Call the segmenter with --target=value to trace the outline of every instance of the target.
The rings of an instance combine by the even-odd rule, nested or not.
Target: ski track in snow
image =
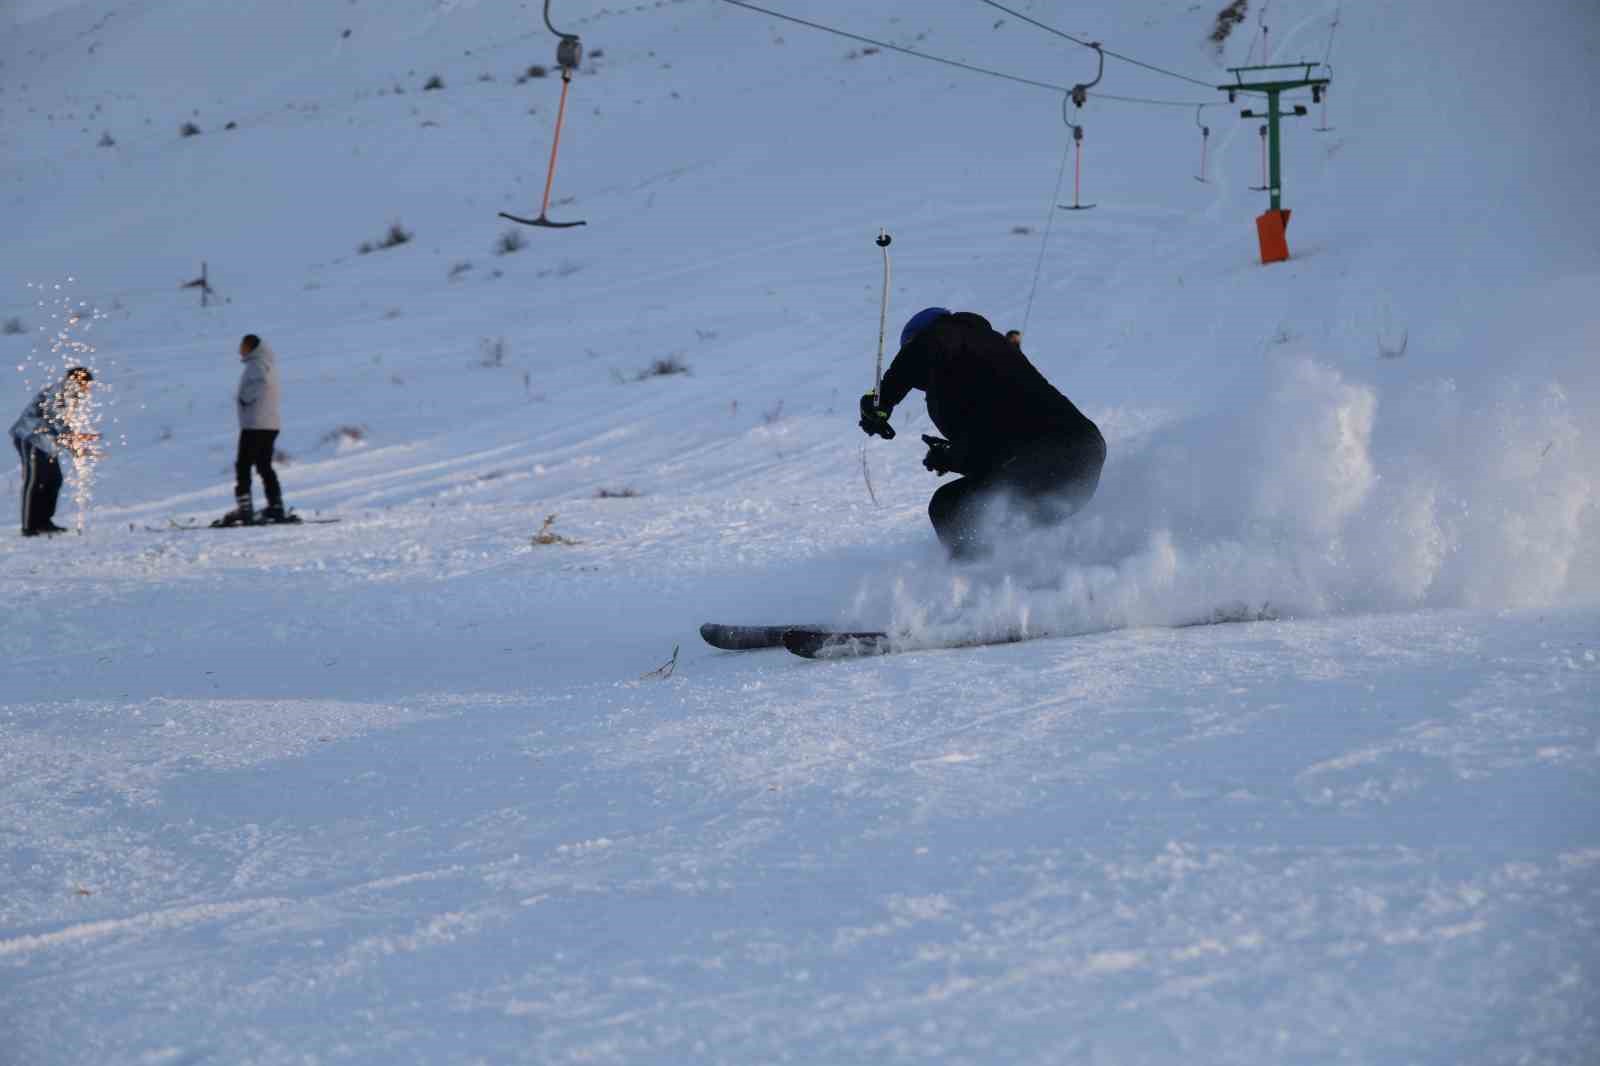
[[[7,222],[0,309],[29,332],[0,338],[11,398],[38,384],[57,290],[92,303],[110,446],[81,539],[0,539],[0,1066],[348,1063],[1588,1063],[1600,1043],[1600,372],[1599,210],[1580,178],[1600,167],[1600,143],[1558,130],[1550,99],[1582,99],[1600,22],[1583,3],[1407,12],[1307,0],[1272,4],[1273,57],[1317,53],[1339,14],[1330,132],[1289,127],[1284,147],[1294,260],[1263,271],[1253,260],[1257,125],[1211,108],[1210,185],[1192,182],[1193,111],[1087,105],[1086,212],[1056,217],[1027,339],[1029,355],[1106,429],[1111,455],[1096,501],[1065,531],[1020,537],[989,563],[951,568],[931,543],[917,434],[933,429],[916,397],[894,413],[901,440],[868,445],[869,500],[853,417],[876,337],[879,225],[895,231],[891,325],[934,301],[1019,326],[1064,133],[1055,99],[851,46],[721,4],[661,2],[557,11],[605,54],[575,80],[552,213],[591,224],[495,256],[496,212],[537,202],[556,83],[514,80],[550,43],[536,23],[510,34],[496,5],[409,0],[373,5],[24,0],[0,46],[0,186]],[[336,526],[168,531],[228,505],[236,335],[270,335],[284,366],[288,502]],[[984,65],[1062,78],[1060,42],[978,8],[785,2],[783,10]],[[838,663],[705,649],[697,624],[834,619],[929,641],[1026,627],[1083,636]],[[1219,55],[1203,41],[1216,11],[1165,2],[1042,18],[1177,69],[1215,74],[1244,57],[1253,17]],[[1283,621],[1168,629],[1230,604],[1273,607]],[[205,258],[226,301],[203,312],[175,284]],[[1488,95],[1440,93],[1488,55],[1505,74]],[[396,219],[418,234],[403,248],[354,254]],[[1108,66],[1108,93],[1175,91]],[[689,373],[639,377],[669,355]],[[238,40],[258,55],[239,78]]]

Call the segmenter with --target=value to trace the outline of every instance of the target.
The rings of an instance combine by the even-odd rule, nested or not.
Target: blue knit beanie
[[[938,319],[951,313],[948,309],[940,307],[929,307],[913,315],[906,323],[902,331],[900,343],[902,348],[906,345],[921,331]]]

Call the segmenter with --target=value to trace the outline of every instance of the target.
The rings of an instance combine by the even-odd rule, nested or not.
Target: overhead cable
[[[1107,56],[1138,67],[1209,89],[1214,88],[1212,83],[1192,77],[1136,59],[1130,56],[1107,49],[1093,42],[1074,36],[992,0],[979,0],[987,5],[1052,34],[1084,47],[1101,51]]]
[[[744,0],[723,0],[723,2],[775,18],[883,49],[1015,83],[1062,93],[1071,93],[1071,86],[1029,78],[911,49],[772,10]],[[1191,101],[1162,100],[1106,94],[1095,92],[1089,94],[1095,98],[1124,103],[1191,108],[1201,105]]]

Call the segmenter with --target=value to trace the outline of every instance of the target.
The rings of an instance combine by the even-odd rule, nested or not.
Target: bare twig
[[[657,668],[642,675],[639,680],[645,680],[653,678],[666,679],[673,675],[679,655],[680,646],[675,644],[673,651],[669,660]]]
[[[531,538],[531,543],[536,546],[555,545],[577,545],[581,542],[554,532],[552,528],[555,521],[558,516],[552,513],[545,518],[540,531]]]

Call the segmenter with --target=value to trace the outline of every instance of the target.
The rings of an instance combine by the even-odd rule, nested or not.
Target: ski
[[[166,526],[144,526],[145,530],[150,532],[192,531],[215,529],[256,528],[290,525],[313,525],[334,524],[343,520],[337,517],[319,518],[306,518],[296,515],[291,515],[282,521],[243,523],[224,525],[219,523],[185,522],[170,519]]]
[[[987,637],[962,638],[947,640],[898,639],[884,632],[849,632],[798,628],[789,630],[782,638],[784,647],[792,653],[808,659],[827,660],[856,659],[916,651],[956,650],[1018,643],[1028,641],[1110,633],[1137,626],[1114,626],[1103,629],[1072,632],[1014,631]],[[1280,616],[1268,603],[1257,608],[1240,603],[1217,608],[1204,617],[1154,628],[1184,629],[1203,626],[1279,620]]]
[[[700,628],[700,634],[707,644],[717,649],[729,651],[744,651],[777,648],[783,646],[785,634],[793,631],[830,632],[826,627],[799,625],[733,625],[713,623],[705,623]]]
[[[735,651],[759,650],[782,647],[786,633],[794,631],[812,631],[827,632],[826,628],[803,625],[733,625],[713,623],[705,623],[700,628],[700,634],[707,644],[720,650]]]

